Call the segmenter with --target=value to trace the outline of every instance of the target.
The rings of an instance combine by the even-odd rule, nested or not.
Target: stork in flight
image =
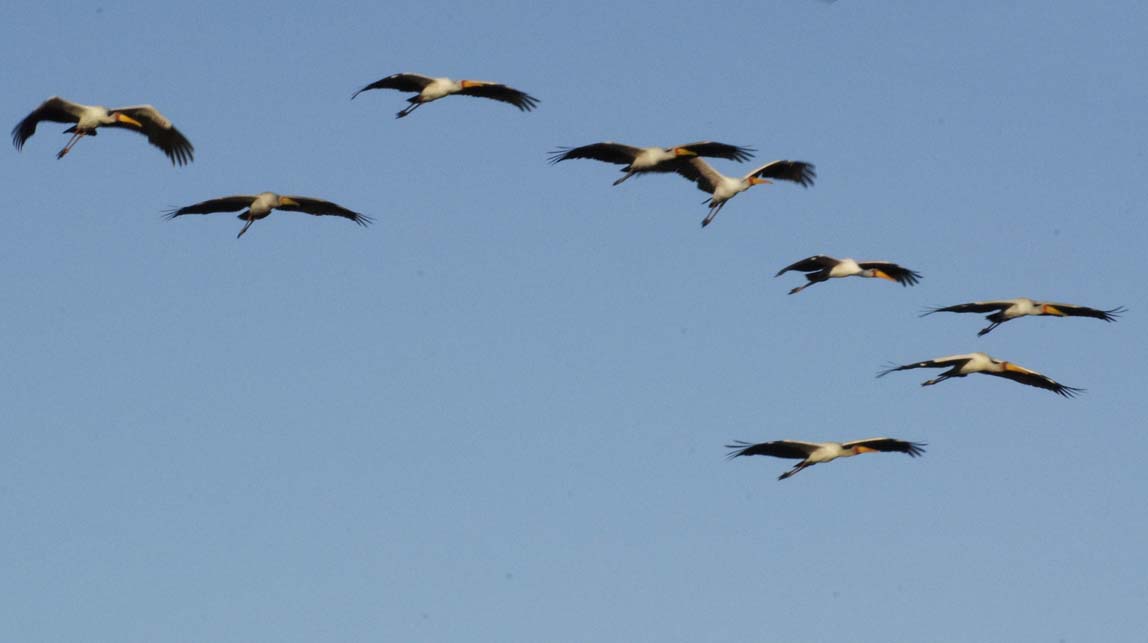
[[[951,378],[962,377],[975,373],[981,373],[1009,379],[1023,384],[1048,390],[1064,397],[1074,397],[1085,390],[1063,385],[1044,375],[1010,362],[994,358],[982,352],[948,356],[920,362],[887,368],[878,373],[877,377],[882,377],[892,372],[920,368],[950,368],[936,378],[922,382],[921,386],[930,386]]]
[[[332,215],[348,219],[362,226],[368,225],[373,220],[366,216],[350,210],[329,201],[301,196],[285,196],[270,192],[265,192],[255,195],[238,195],[212,199],[170,211],[164,214],[168,220],[184,215],[243,211],[237,217],[247,222],[236,237],[241,237],[255,221],[268,217],[273,209],[302,212],[314,215]]]
[[[1120,307],[1104,310],[1069,304],[1035,301],[1028,298],[1009,299],[967,303],[930,309],[921,315],[923,317],[937,312],[978,313],[992,312],[985,318],[992,323],[978,332],[978,336],[983,336],[1005,322],[1024,316],[1089,317],[1100,319],[1107,322],[1114,322],[1127,309]]]
[[[794,263],[780,270],[774,277],[778,277],[790,270],[804,272],[808,282],[790,290],[788,294],[796,294],[804,289],[832,278],[842,278],[852,276],[867,278],[879,278],[897,282],[904,286],[916,285],[921,277],[919,273],[891,262],[883,261],[856,261],[850,258],[839,259],[824,255],[815,255]]]
[[[146,135],[151,144],[161,149],[174,165],[183,165],[193,160],[193,147],[186,137],[162,114],[150,105],[141,105],[111,108],[94,105],[83,105],[55,96],[46,100],[17,124],[12,131],[13,144],[19,150],[35,132],[38,124],[45,121],[74,124],[63,132],[73,134],[65,147],[58,152],[57,158],[63,158],[83,136],[97,136],[97,128],[106,127],[124,128]]]
[[[720,174],[700,157],[694,157],[675,169],[678,173],[696,184],[700,190],[711,195],[707,202],[710,208],[709,212],[701,224],[704,228],[711,222],[728,200],[755,185],[773,183],[770,179],[774,179],[794,182],[806,187],[813,185],[816,174],[813,165],[805,162],[786,160],[778,160],[767,163],[752,170],[740,178],[730,177]]]
[[[362,92],[374,89],[393,89],[405,92],[416,92],[416,95],[407,99],[409,105],[396,114],[396,118],[402,118],[414,111],[419,106],[454,94],[487,98],[511,104],[523,111],[529,111],[535,108],[539,100],[525,93],[502,84],[485,81],[469,80],[453,80],[449,78],[435,78],[413,73],[397,73],[381,79],[365,86],[352,95],[352,100]]]
[[[741,456],[761,455],[802,460],[795,467],[781,474],[777,480],[783,480],[815,464],[829,462],[838,458],[848,457],[871,452],[897,452],[907,454],[915,458],[923,453],[925,444],[911,442],[885,437],[877,437],[841,443],[833,442],[818,443],[789,440],[784,440],[754,444],[740,441],[725,446],[732,450],[727,457],[731,459]]]
[[[556,163],[571,159],[590,159],[625,166],[620,169],[625,174],[612,184],[617,186],[635,174],[675,172],[692,157],[723,158],[739,162],[748,161],[753,155],[754,149],[710,141],[701,141],[672,147],[636,147],[613,142],[601,142],[573,148],[560,148],[551,154],[550,163]]]

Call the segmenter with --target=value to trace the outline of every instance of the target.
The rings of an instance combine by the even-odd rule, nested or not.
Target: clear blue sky
[[[1148,622],[1146,377],[1148,304],[1143,278],[1148,132],[1144,2],[942,3],[788,2],[603,4],[558,8],[519,3],[23,3],[0,14],[3,110],[8,128],[50,95],[106,105],[154,103],[195,143],[196,162],[178,169],[134,134],[108,131],[57,162],[63,126],[45,123],[21,151],[0,152],[6,231],[0,242],[0,410],[0,639],[27,643],[229,641],[1143,641]],[[646,146],[710,139],[758,148],[758,161],[789,157],[817,164],[817,186],[768,185],[737,196],[704,232],[702,194],[677,176],[642,177],[613,188],[614,167],[583,160],[548,166],[550,149],[611,139]],[[878,454],[840,461],[776,482],[789,461],[723,458],[729,440],[850,440],[877,434],[929,443],[923,459]],[[213,197],[266,190],[328,198],[377,219],[367,230],[338,219],[276,213],[236,241],[241,223],[228,214],[163,221],[161,211]],[[543,101],[534,113],[479,99],[450,98],[395,121],[404,94],[353,90],[399,70],[508,82]],[[1021,363],[1088,392],[1074,401],[991,377],[972,377],[922,389],[923,371],[873,378],[880,366],[976,350]],[[916,316],[924,307],[1019,295],[1129,310],[1121,321],[1021,319],[979,339],[980,316]],[[898,261],[925,274],[915,289],[873,280],[837,280],[788,298],[800,275],[771,278],[778,268],[815,253]],[[715,160],[730,175],[747,167]]]

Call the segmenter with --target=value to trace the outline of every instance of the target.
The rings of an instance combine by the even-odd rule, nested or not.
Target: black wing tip
[[[725,455],[726,460],[731,460],[741,456],[748,456],[748,451],[756,444],[739,440],[735,440],[733,443],[725,445],[725,448],[732,450]]]
[[[747,146],[734,146],[734,150],[732,154],[729,158],[737,162],[746,162],[753,158],[758,150],[755,148]]]
[[[560,147],[548,153],[548,161],[551,165],[556,164],[564,160],[569,160],[571,157],[567,155],[575,148],[567,147]]]
[[[798,182],[802,187],[807,188],[813,186],[817,177],[815,166],[811,163],[800,161],[796,161],[795,163],[799,170],[800,176]]]
[[[876,377],[879,378],[883,377],[891,373],[896,371],[903,370],[904,365],[899,365],[891,362],[887,362],[877,374]]]
[[[1107,322],[1113,322],[1118,320],[1120,316],[1129,310],[1123,306],[1117,306],[1119,307],[1100,311],[1102,314],[1101,319]]]
[[[512,103],[522,111],[526,112],[534,110],[540,102],[540,100],[522,92],[519,97]]]
[[[162,212],[161,215],[164,220],[172,220],[179,216],[181,216],[183,213],[181,208],[172,208]]]
[[[903,287],[916,286],[923,277],[922,274],[916,271],[906,269],[901,278],[897,280]]]
[[[927,443],[911,442],[906,442],[907,448],[905,453],[914,458],[918,457],[924,454],[926,450]]]
[[[174,166],[182,166],[188,164],[194,160],[194,154],[190,148],[186,149],[181,148],[176,150],[166,151],[166,154]]]
[[[1058,384],[1053,390],[1056,394],[1069,399],[1074,398],[1086,392],[1086,389]]]

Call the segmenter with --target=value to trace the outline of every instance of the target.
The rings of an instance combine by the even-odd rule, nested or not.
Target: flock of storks
[[[709,210],[701,225],[705,228],[731,198],[755,185],[771,183],[771,178],[810,187],[816,177],[812,163],[780,159],[760,166],[738,178],[721,175],[703,157],[745,162],[753,156],[752,148],[705,141],[671,147],[636,147],[610,142],[556,150],[550,157],[552,164],[571,159],[589,159],[623,166],[614,186],[640,173],[678,173],[709,195]],[[193,160],[193,145],[167,118],[150,105],[111,108],[80,104],[52,96],[20,121],[12,131],[14,147],[20,150],[42,120],[73,124],[63,132],[73,134],[56,158],[63,158],[84,136],[96,136],[98,128],[109,127],[138,131],[177,166]],[[785,440],[757,443],[738,442],[728,445],[730,457],[761,455],[800,460],[798,464],[778,477],[785,479],[812,465],[869,452],[899,452],[915,457],[923,453],[924,444],[885,437],[843,442],[819,443]],[[499,83],[431,77],[401,72],[381,79],[353,93],[352,99],[368,89],[390,89],[415,93],[396,117],[403,118],[422,105],[454,94],[481,97],[508,103],[525,112],[535,108],[539,100],[523,92]],[[343,217],[365,227],[372,219],[327,200],[265,192],[254,195],[236,195],[208,200],[164,213],[170,219],[185,215],[236,211],[245,223],[238,237],[274,209]],[[921,368],[948,368],[937,377],[921,383],[923,387],[975,373],[997,376],[1071,397],[1083,391],[1021,366],[980,352],[948,356],[886,368],[877,377],[897,371]],[[1001,324],[1023,316],[1090,317],[1112,323],[1125,308],[1102,309],[1018,298],[966,303],[930,309],[924,315],[940,312],[987,313],[991,324],[977,333],[981,337]],[[807,282],[789,291],[792,295],[828,279],[848,277],[881,278],[911,287],[922,277],[919,273],[888,261],[858,261],[819,255],[800,260],[778,271],[777,277],[789,271],[804,272]]]

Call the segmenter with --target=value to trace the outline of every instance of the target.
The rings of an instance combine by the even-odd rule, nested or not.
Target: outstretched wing
[[[688,150],[699,156],[715,158],[722,158],[740,162],[748,161],[757,150],[749,147],[736,146],[712,141],[701,141],[683,145],[679,145],[674,147]]]
[[[790,265],[782,269],[776,273],[775,277],[779,276],[788,271],[794,270],[804,272],[812,272],[829,269],[836,265],[840,261],[835,258],[823,255],[816,255],[801,260]]]
[[[165,213],[165,218],[172,219],[179,216],[191,214],[207,214],[223,212],[234,212],[247,208],[257,199],[257,195],[235,195],[208,200],[181,208],[171,210]]]
[[[150,143],[162,150],[174,165],[183,165],[193,160],[194,148],[185,136],[174,127],[170,120],[151,105],[141,105],[113,108],[109,109],[110,112],[118,112],[130,117],[140,123],[142,127],[138,128],[130,124],[117,121],[108,126],[139,131],[147,136]]]
[[[688,158],[688,162],[676,164],[674,169],[678,174],[695,183],[699,190],[711,195],[715,192],[723,177],[700,157]]]
[[[1122,307],[1104,310],[1087,307],[1068,304],[1054,303],[1049,302],[1045,304],[1060,313],[1066,316],[1076,316],[1097,318],[1109,322],[1115,321],[1126,309]]]
[[[886,437],[878,437],[852,441],[843,443],[843,448],[862,447],[882,452],[895,452],[906,453],[912,457],[916,457],[924,453],[924,449],[925,443],[917,443],[894,439]]]
[[[297,196],[287,196],[286,197],[299,205],[280,205],[275,209],[290,211],[299,211],[318,216],[327,215],[339,216],[353,221],[361,226],[365,226],[372,222],[371,218],[338,205],[329,201],[307,197]]]
[[[904,286],[916,285],[921,277],[921,274],[891,262],[879,261],[867,261],[857,263],[863,269],[875,269],[880,271],[891,277],[898,283]]]
[[[892,372],[921,368],[942,368],[962,365],[974,356],[970,354],[962,354],[937,358],[925,361],[903,365],[894,365],[879,372],[877,377],[882,377]]]
[[[736,440],[733,444],[725,445],[732,450],[726,457],[730,459],[741,456],[764,455],[782,458],[795,459],[804,459],[821,445],[814,443],[786,440],[753,444]]]
[[[502,84],[479,81],[471,81],[457,93],[463,95],[481,97],[499,101],[511,104],[523,111],[529,111],[535,108],[539,100],[521,91]]]
[[[406,92],[419,92],[434,80],[433,78],[419,74],[409,73],[397,73],[376,81],[360,89],[353,94],[351,98],[353,99],[359,94],[365,91],[375,89],[393,89]]]
[[[572,148],[560,148],[551,154],[549,161],[553,163],[573,159],[590,159],[620,165],[629,165],[644,149],[636,147],[613,142],[601,142]]]
[[[1042,374],[1012,363],[1007,363],[1004,372],[989,372],[985,374],[1006,378],[1027,385],[1052,391],[1057,394],[1067,398],[1073,397],[1085,391],[1084,389],[1063,385]]]
[[[13,143],[17,150],[21,149],[26,140],[34,134],[38,123],[42,121],[61,122],[78,122],[83,106],[61,98],[56,95],[46,100],[17,124],[12,131],[12,137]]]
[[[1008,301],[987,301],[983,302],[974,302],[942,307],[932,308],[921,314],[922,317],[928,315],[938,312],[971,313],[982,313],[1003,310],[1013,305],[1016,302]]]
[[[766,178],[795,182],[805,187],[812,186],[816,177],[815,166],[806,162],[786,160],[776,160],[759,167],[748,173],[745,178],[751,177]]]

